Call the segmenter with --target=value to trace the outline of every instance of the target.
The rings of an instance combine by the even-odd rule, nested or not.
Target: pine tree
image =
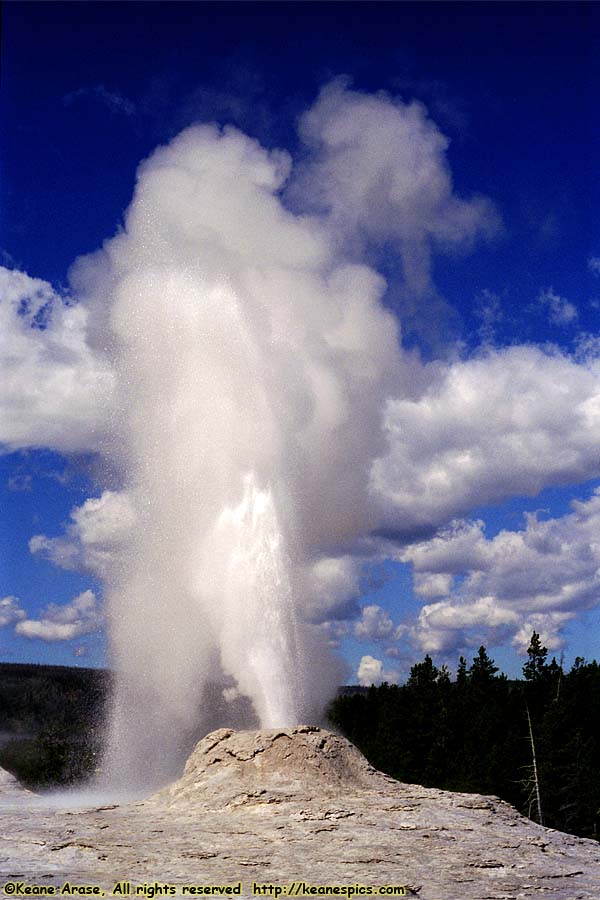
[[[414,687],[425,688],[435,684],[439,675],[439,671],[433,663],[432,658],[427,654],[423,662],[415,664],[411,669],[409,678],[407,682],[407,687]]]
[[[537,632],[534,631],[527,651],[528,657],[528,661],[523,667],[523,673],[526,680],[531,681],[536,681],[542,678],[546,675],[548,667],[546,663],[548,652],[547,648],[542,646],[540,636]]]
[[[487,682],[494,678],[495,673],[498,672],[498,667],[495,666],[494,661],[488,655],[483,644],[479,649],[478,654],[474,659],[472,664],[469,670],[469,674],[472,682],[477,683]]]

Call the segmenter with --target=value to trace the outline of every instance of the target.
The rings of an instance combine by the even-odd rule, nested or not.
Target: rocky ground
[[[2,830],[0,845],[0,887],[7,882],[42,885],[97,884],[109,895],[117,882],[127,881],[142,894],[151,897],[157,884],[170,884],[181,897],[183,885],[222,885],[242,882],[242,895],[251,897],[254,883],[293,886],[290,892],[303,897],[306,885],[404,885],[407,895],[430,900],[598,900],[600,893],[600,844],[540,827],[494,797],[452,793],[399,783],[373,770],[355,748],[342,738],[317,728],[301,727],[274,731],[238,732],[222,729],[205,737],[194,750],[180,779],[142,803],[97,806],[54,805],[21,791],[10,775],[0,779]]]

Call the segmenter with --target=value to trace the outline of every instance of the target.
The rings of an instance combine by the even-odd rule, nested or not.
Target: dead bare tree
[[[531,773],[526,782],[526,786],[529,787],[528,802],[528,818],[532,818],[532,811],[534,804],[537,808],[537,819],[540,825],[544,825],[542,811],[540,787],[538,773],[535,744],[531,719],[528,705],[526,702],[526,708],[532,757],[532,765],[527,767]]]

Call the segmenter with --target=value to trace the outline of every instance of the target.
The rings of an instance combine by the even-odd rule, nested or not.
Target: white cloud
[[[49,604],[39,619],[24,619],[18,622],[15,628],[16,634],[31,639],[41,639],[48,642],[68,640],[97,631],[102,627],[103,615],[94,593],[90,589],[77,596],[68,604]]]
[[[541,291],[537,301],[548,308],[548,316],[551,323],[559,326],[570,325],[574,324],[578,317],[578,311],[575,305],[571,302],[559,295],[551,287]]]
[[[594,334],[587,332],[579,332],[575,339],[575,358],[578,362],[587,363],[592,362],[600,358],[600,335]]]
[[[468,570],[485,566],[489,559],[489,549],[483,535],[484,525],[482,520],[470,521],[456,520],[444,528],[432,539],[409,546],[401,555],[402,561],[409,561],[413,564],[418,587],[425,580],[435,577],[437,588],[447,587],[444,593],[449,593],[454,576]]]
[[[108,366],[87,344],[88,313],[82,305],[69,305],[44,281],[30,277],[25,273],[0,267],[0,380],[2,387],[0,394],[0,442],[9,450],[30,447],[48,446],[63,451],[75,451],[95,449],[104,430],[111,403],[113,376]]]
[[[416,628],[408,629],[408,633],[423,650],[429,652],[440,652],[464,643],[497,642],[510,634],[510,629],[519,625],[521,620],[517,612],[504,608],[496,602],[493,597],[484,597],[469,603],[452,603],[447,600],[424,606],[419,616]]]
[[[453,575],[433,572],[420,572],[414,571],[413,584],[415,594],[426,599],[430,599],[441,596],[445,596],[450,593],[453,580]]]
[[[482,522],[456,523],[433,539],[408,548],[403,553],[403,560],[412,563],[418,577],[444,577],[448,586],[447,597],[424,606],[415,625],[405,627],[405,632],[417,645],[430,652],[446,650],[477,641],[511,641],[523,653],[534,629],[544,635],[544,642],[553,650],[562,644],[561,628],[580,611],[597,606],[600,600],[600,487],[589,500],[572,502],[572,511],[563,517],[543,520],[534,515],[526,515],[526,527],[521,531],[502,531],[492,539],[486,539]]]
[[[354,633],[357,638],[362,638],[375,641],[384,640],[389,640],[395,630],[394,625],[389,615],[384,609],[374,604],[363,607],[360,620],[355,623]]]
[[[383,680],[383,662],[369,655],[366,655],[361,658],[357,672],[357,678],[360,684],[364,686],[369,686],[373,684],[380,684]]]
[[[64,569],[71,570],[83,569],[82,550],[77,542],[66,537],[50,538],[41,534],[32,536],[29,542],[29,549],[32,554],[37,555]]]
[[[91,498],[71,511],[71,523],[67,526],[65,535],[57,537],[48,537],[44,535],[35,535],[30,539],[29,548],[33,554],[49,560],[63,569],[89,571],[104,577],[116,566],[128,539],[131,535],[135,519],[135,514],[128,497],[125,493],[106,491],[98,498]]]
[[[74,509],[71,514],[81,540],[85,545],[100,544],[110,544],[121,541],[125,537],[133,523],[131,507],[125,494],[106,490],[99,498],[90,498],[81,506]]]
[[[393,683],[397,681],[398,673],[396,670],[385,670],[382,661],[369,655],[366,655],[361,658],[356,675],[359,684],[363,686],[379,685],[385,681]]]
[[[372,471],[372,490],[386,509],[389,527],[408,534],[426,526],[435,527],[480,505],[495,503],[515,494],[533,496],[548,485],[579,483],[600,475],[600,359],[594,356],[580,363],[558,352],[545,352],[533,346],[515,346],[468,360],[430,367],[431,382],[417,399],[403,398],[389,400],[386,417],[390,452],[375,462]]]
[[[14,623],[26,617],[26,615],[20,606],[19,600],[15,597],[11,595],[0,598],[0,628]]]
[[[535,630],[539,634],[542,645],[551,651],[562,648],[565,642],[561,630],[565,624],[573,619],[576,614],[572,613],[554,612],[550,613],[534,614],[529,616],[514,637],[512,643],[520,654],[525,655],[530,644],[532,634]]]

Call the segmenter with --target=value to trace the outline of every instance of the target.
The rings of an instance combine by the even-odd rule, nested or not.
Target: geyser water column
[[[304,706],[302,643],[290,578],[290,565],[271,490],[259,490],[252,472],[244,480],[244,497],[237,507],[224,509],[208,542],[207,550],[217,579],[215,602],[212,606],[224,670],[234,676],[241,691],[253,699],[262,727],[280,727],[297,723]]]

